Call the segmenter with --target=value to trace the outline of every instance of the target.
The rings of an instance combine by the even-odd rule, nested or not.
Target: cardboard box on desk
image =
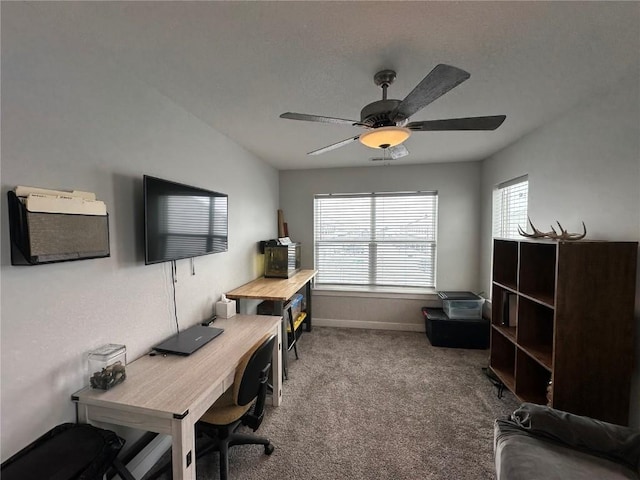
[[[236,315],[236,301],[234,300],[225,299],[216,303],[216,315],[221,318],[228,318],[232,317]]]

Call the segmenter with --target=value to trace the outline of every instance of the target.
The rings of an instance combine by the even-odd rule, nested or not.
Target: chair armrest
[[[524,403],[511,414],[511,421],[520,428],[532,434],[548,438],[577,449],[623,463],[640,472],[640,431],[587,417],[573,414],[548,407],[529,403]]]

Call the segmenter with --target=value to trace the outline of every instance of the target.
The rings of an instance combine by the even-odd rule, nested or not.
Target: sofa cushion
[[[639,476],[631,469],[621,463],[576,449],[547,438],[531,434],[510,420],[499,420],[495,422],[494,448],[497,480],[638,480]]]
[[[511,416],[511,420],[520,428],[532,434],[551,439],[573,448],[619,462],[623,463],[640,473],[640,431],[594,419],[565,412],[544,406],[524,402]]]

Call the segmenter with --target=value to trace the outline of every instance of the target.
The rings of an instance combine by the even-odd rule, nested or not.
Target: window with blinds
[[[493,192],[493,206],[492,210],[493,220],[493,237],[504,238],[520,238],[518,231],[518,225],[525,231],[527,227],[528,203],[528,178],[526,175],[498,185]]]
[[[314,201],[314,245],[315,267],[318,271],[315,281],[317,285],[388,286],[411,287],[435,287],[437,212],[437,192],[404,192],[397,193],[341,194],[316,195]]]

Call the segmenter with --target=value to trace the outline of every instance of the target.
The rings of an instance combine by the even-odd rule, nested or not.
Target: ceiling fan
[[[331,117],[288,112],[281,114],[279,118],[334,124],[346,124],[364,128],[368,131],[322,148],[309,152],[308,155],[316,155],[330,151],[357,141],[369,147],[385,149],[393,159],[405,156],[409,153],[403,143],[415,131],[470,131],[495,130],[505,121],[506,115],[459,118],[408,122],[411,116],[470,77],[469,73],[459,68],[439,63],[403,100],[387,99],[387,90],[396,78],[396,72],[392,70],[384,70],[375,74],[374,83],[382,88],[382,99],[366,105],[361,111],[360,121]]]

